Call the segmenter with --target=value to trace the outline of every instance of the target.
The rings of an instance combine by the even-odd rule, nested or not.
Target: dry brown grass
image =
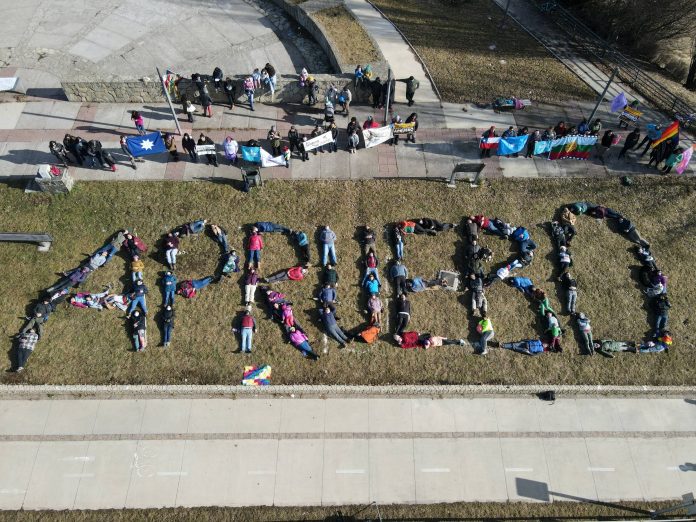
[[[209,522],[248,521],[313,521],[336,522],[355,516],[357,520],[377,520],[377,509],[373,506],[334,506],[330,507],[299,507],[189,508],[133,510],[63,511],[0,511],[0,521],[25,522],[132,522],[136,521],[193,522],[204,520]],[[383,520],[480,520],[489,521],[511,519],[517,522],[574,519],[595,519],[599,517],[634,518],[647,516],[650,509],[659,509],[673,506],[676,502],[619,502],[611,504],[555,501],[549,504],[516,502],[512,503],[458,503],[446,504],[378,506]],[[340,511],[345,518],[338,516]]]
[[[124,226],[135,228],[150,246],[169,228],[203,216],[227,228],[232,245],[241,250],[243,236],[236,226],[260,220],[274,220],[312,233],[315,226],[330,222],[338,235],[340,315],[344,326],[351,328],[364,322],[359,263],[360,247],[353,238],[357,227],[368,222],[375,228],[406,217],[429,216],[456,222],[473,211],[499,216],[528,227],[539,246],[537,260],[523,273],[548,291],[557,307],[550,238],[535,224],[547,221],[561,204],[579,200],[599,201],[630,216],[653,246],[660,265],[670,277],[671,328],[677,341],[669,354],[618,357],[611,360],[581,356],[569,327],[564,353],[531,358],[496,349],[485,359],[455,345],[431,350],[400,350],[386,338],[373,345],[356,344],[341,352],[333,341],[318,363],[306,362],[282,337],[280,327],[256,311],[259,327],[252,356],[233,355],[238,343],[230,331],[231,318],[241,309],[241,289],[235,278],[209,287],[193,300],[177,300],[177,323],[171,349],[158,349],[159,329],[150,323],[150,346],[144,354],[132,353],[122,314],[60,307],[46,327],[46,332],[23,375],[4,374],[2,382],[119,384],[124,383],[239,383],[244,364],[272,364],[274,384],[504,383],[693,384],[693,332],[687,322],[696,302],[696,283],[692,269],[696,223],[692,213],[696,199],[691,179],[640,177],[632,187],[621,187],[616,180],[500,180],[479,191],[427,181],[301,182],[271,182],[258,191],[243,195],[226,185],[199,182],[181,183],[80,183],[69,196],[52,198],[39,194],[25,195],[21,189],[0,185],[0,219],[8,230],[49,231],[56,239],[50,253],[42,254],[29,245],[1,244],[0,329],[6,340],[21,327],[26,304],[56,280],[56,272],[75,266],[114,231]],[[629,243],[590,218],[579,218],[574,271],[580,285],[579,308],[592,318],[596,337],[642,339],[649,328],[641,292],[629,271],[635,264]],[[477,338],[463,303],[469,296],[434,290],[413,296],[412,328],[448,336]],[[499,341],[511,341],[538,335],[535,312],[521,294],[500,283],[488,291],[490,312]],[[411,274],[431,277],[437,269],[461,266],[461,239],[454,231],[437,237],[407,238],[406,262]],[[306,326],[313,344],[321,353],[322,337],[311,297],[316,291],[320,269],[313,267],[306,281],[278,284],[294,300],[297,319]],[[208,238],[184,239],[178,273],[180,279],[205,276],[214,270],[217,247]],[[264,261],[265,274],[294,264],[297,255],[283,235],[268,235]],[[120,288],[125,277],[125,261],[118,256],[84,285],[91,292],[110,282]],[[160,299],[156,284],[162,265],[155,249],[146,261],[146,283],[151,290],[149,306],[157,312]],[[510,243],[486,236],[482,242],[494,249],[496,265],[511,256]],[[383,239],[377,245],[383,269],[391,252]]]
[[[460,103],[469,101],[490,102],[495,96],[514,96],[542,101],[565,101],[571,99],[591,99],[595,96],[592,90],[518,26],[508,20],[504,29],[498,28],[503,12],[489,0],[469,0],[457,4],[443,0],[373,0],[376,5],[401,29],[421,55],[432,74],[445,101]]]
[[[313,14],[314,19],[322,26],[337,48],[335,50],[343,63],[348,64],[366,64],[376,62],[379,58],[379,53],[375,48],[370,37],[349,11],[343,5],[318,11]]]

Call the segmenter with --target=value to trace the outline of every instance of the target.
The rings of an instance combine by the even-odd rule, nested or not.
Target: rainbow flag
[[[663,142],[673,138],[677,136],[677,142],[678,144],[679,126],[679,121],[675,121],[671,124],[665,128],[660,137],[651,144],[651,148],[654,148]]]
[[[271,366],[267,365],[261,366],[245,366],[242,381],[242,385],[249,386],[259,386],[270,385],[271,374],[272,372]]]

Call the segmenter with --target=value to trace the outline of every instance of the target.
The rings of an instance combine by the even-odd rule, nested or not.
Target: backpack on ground
[[[358,334],[362,338],[365,343],[370,344],[374,343],[377,339],[380,332],[380,328],[374,325],[370,325]]]
[[[189,299],[187,298],[192,298],[196,296],[196,290],[193,286],[191,281],[185,281],[181,283],[181,284],[179,289],[177,293],[183,297]]]

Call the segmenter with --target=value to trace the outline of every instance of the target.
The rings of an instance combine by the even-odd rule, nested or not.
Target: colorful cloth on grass
[[[242,381],[242,385],[247,386],[261,386],[270,385],[270,382],[272,370],[271,366],[267,365],[261,366],[245,366]]]
[[[500,139],[498,144],[497,155],[508,155],[518,153],[522,151],[526,146],[529,135],[524,135],[523,136],[509,137]]]
[[[676,137],[676,141],[675,145],[678,144],[679,128],[679,121],[675,121],[663,130],[661,136],[650,145],[653,149],[663,142]]]
[[[591,136],[568,136],[552,141],[551,148],[548,159],[551,160],[570,158],[585,160],[589,158],[591,150],[597,141],[597,137]]]

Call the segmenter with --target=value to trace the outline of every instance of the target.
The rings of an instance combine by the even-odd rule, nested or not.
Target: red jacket
[[[419,342],[419,333],[415,331],[410,331],[401,333],[401,338],[400,347],[405,349],[410,348],[416,348],[422,346]]]
[[[303,273],[303,267],[301,266],[296,266],[289,269],[288,269],[287,273],[290,280],[294,280],[299,281],[303,279],[305,275]]]
[[[249,236],[248,247],[250,251],[261,250],[263,249],[263,241],[261,235],[257,234],[256,234]]]

